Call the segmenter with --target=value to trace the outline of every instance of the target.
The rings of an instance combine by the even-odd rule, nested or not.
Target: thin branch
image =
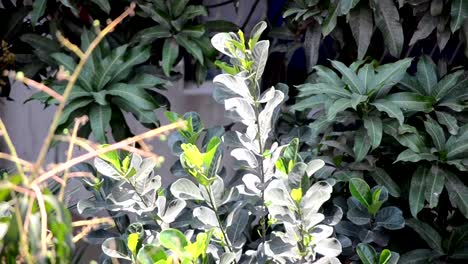
[[[9,149],[11,154],[15,159],[19,159],[17,153],[16,149],[12,141],[4,124],[2,119],[0,117],[0,131]],[[15,164],[17,168],[18,173],[24,178],[22,179],[26,181],[24,182],[27,182],[27,178],[24,176],[24,172],[21,165],[20,164],[15,162]]]
[[[12,76],[18,81],[22,82],[29,87],[32,87],[47,94],[55,99],[60,102],[63,102],[64,100],[63,96],[58,93],[54,90],[46,85],[42,83],[36,82],[35,80],[25,77],[23,73],[19,72],[15,73],[14,71],[10,71],[9,70],[8,75]]]
[[[40,235],[41,239],[40,243],[41,247],[41,255],[46,257],[47,253],[47,221],[48,217],[46,209],[45,204],[44,198],[40,188],[36,184],[32,184],[31,188],[34,190],[38,203],[40,215],[41,226]]]
[[[91,225],[96,225],[106,223],[112,225],[114,224],[113,219],[110,217],[107,217],[103,218],[98,218],[87,220],[81,220],[72,222],[72,227],[86,226]]]
[[[74,127],[73,129],[69,146],[67,153],[67,158],[66,162],[72,159],[73,151],[79,127],[87,122],[87,117],[83,117],[75,119]],[[64,184],[61,187],[58,197],[59,201],[63,201],[65,191],[67,182],[69,169],[66,169],[63,176],[63,180]]]
[[[48,134],[43,144],[37,159],[36,163],[36,167],[40,167],[44,161],[49,147],[51,143],[59,122],[61,116],[65,107],[67,99],[68,99],[75,84],[87,60],[94,50],[107,34],[111,32],[114,28],[128,16],[134,15],[134,9],[136,5],[133,1],[127,10],[126,10],[118,17],[104,28],[90,44],[84,55],[80,60],[79,63],[72,74],[63,94],[63,101],[59,105],[49,128]],[[32,175],[37,177],[38,173],[37,172]]]
[[[181,121],[171,124],[155,129],[151,130],[139,135],[132,137],[102,148],[96,150],[80,156],[73,159],[65,163],[63,163],[48,171],[36,178],[33,182],[37,184],[42,182],[59,173],[78,164],[87,160],[111,151],[121,149],[133,144],[139,140],[151,138],[160,134],[174,129],[181,128],[185,126],[185,121]]]

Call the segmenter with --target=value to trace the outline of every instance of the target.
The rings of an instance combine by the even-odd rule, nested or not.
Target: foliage
[[[132,113],[141,123],[150,128],[159,127],[159,122],[153,112],[156,108],[168,106],[167,98],[154,90],[155,87],[162,88],[166,81],[152,74],[146,72],[138,66],[150,59],[151,52],[148,46],[141,45],[130,47],[126,44],[113,48],[108,41],[103,40],[98,47],[98,51],[93,53],[84,67],[83,71],[71,93],[66,109],[59,123],[58,132],[72,125],[75,117],[83,115],[89,115],[91,123],[80,130],[80,136],[87,138],[92,131],[96,140],[102,143],[108,142],[106,132],[111,126],[114,139],[119,140],[132,135],[123,115],[126,111]],[[49,55],[57,67],[63,67],[66,76],[76,68],[77,63],[74,57],[61,52],[56,52]],[[96,35],[91,31],[84,28],[81,38],[81,50],[86,50]],[[30,99],[41,100],[46,106],[58,102],[43,92],[39,92]],[[50,86],[59,94],[63,94],[67,82],[58,80]]]

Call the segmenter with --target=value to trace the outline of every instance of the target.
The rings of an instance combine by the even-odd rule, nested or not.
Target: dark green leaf
[[[203,65],[204,63],[204,58],[203,53],[201,49],[197,44],[186,37],[182,35],[179,34],[174,36],[178,44],[185,48],[189,53]]]
[[[402,125],[404,121],[404,117],[403,113],[399,107],[394,104],[390,101],[385,99],[379,99],[374,102],[370,104],[374,106],[379,110],[379,111],[384,112],[390,117],[397,119],[400,125]]]
[[[371,38],[373,31],[373,20],[371,10],[368,8],[363,6],[358,8],[353,9],[349,14],[349,22],[353,36],[357,44],[358,48],[358,54],[357,59],[363,59],[367,51]]]
[[[360,243],[356,248],[356,252],[358,255],[363,264],[374,264],[378,263],[378,257],[376,252],[374,248],[368,244]]]
[[[372,148],[372,149],[376,149],[380,144],[382,137],[382,121],[379,117],[375,116],[364,116],[364,127],[366,128],[367,134],[369,137]]]
[[[153,42],[154,40],[162,38],[167,38],[171,37],[171,33],[167,28],[160,25],[157,25],[152,27],[144,29],[135,34],[135,35],[132,40],[132,42],[139,42],[142,44],[148,44]]]
[[[407,111],[419,111],[428,112],[432,111],[433,107],[434,99],[430,97],[419,95],[415,93],[407,92],[400,92],[398,93],[390,94],[386,99]]]
[[[366,156],[371,148],[370,141],[365,130],[364,132],[364,129],[361,129],[356,132],[356,134],[354,140],[353,150],[354,154],[355,161],[358,162],[362,161]]]
[[[406,224],[419,234],[420,237],[433,249],[440,252],[443,252],[442,245],[442,239],[439,233],[429,225],[423,222],[419,221],[415,219],[408,219],[407,221],[406,219]]]
[[[326,36],[331,33],[336,26],[337,20],[338,15],[340,7],[340,2],[330,2],[328,12],[328,14],[324,21],[322,25],[322,33],[325,37]]]
[[[427,175],[426,173],[425,182],[425,197],[428,202],[429,202],[429,208],[433,208],[438,205],[439,197],[444,187],[445,177],[446,173],[437,165],[433,165],[430,170],[430,171]]]
[[[445,176],[446,178],[445,185],[448,191],[450,200],[452,204],[457,206],[457,207],[467,219],[468,217],[468,189],[462,181],[455,175],[450,172],[446,172]]]
[[[417,72],[416,76],[419,82],[424,90],[426,95],[432,95],[434,92],[434,87],[435,87],[437,83],[437,79],[436,66],[435,64],[430,57],[426,56],[423,56],[419,61],[417,65]]]
[[[458,133],[459,127],[457,123],[458,122],[456,118],[448,113],[447,112],[443,112],[437,111],[436,112],[437,119],[439,123],[446,126],[450,134],[455,135],[459,134]]]
[[[351,102],[350,99],[346,98],[343,98],[336,100],[329,108],[327,112],[327,119],[329,120],[333,120],[336,116],[338,113],[342,112],[348,108],[352,107],[351,106]]]
[[[109,124],[111,117],[111,108],[108,106],[104,106],[97,104],[93,104],[90,109],[89,115],[91,127],[95,136],[96,140],[100,142],[100,143],[104,143],[107,142],[106,131],[106,130],[109,125]]]
[[[398,10],[393,0],[380,0],[375,2],[376,4],[376,8],[374,12],[374,17],[376,21],[376,24],[382,33],[384,38],[384,42],[388,48],[391,55],[399,59],[403,47],[404,41],[404,37],[399,15]]]
[[[450,27],[453,34],[456,31],[460,28],[464,21],[468,16],[468,1],[466,0],[453,0],[451,5],[451,9],[450,14],[451,16]]]
[[[109,1],[110,0],[92,0],[93,2],[99,6],[101,10],[108,14],[110,13],[111,7]]]
[[[400,197],[400,188],[384,170],[380,168],[376,168],[375,170],[371,172],[371,175],[376,182],[380,185],[386,187],[388,191],[392,196],[396,197]]]
[[[40,18],[43,16],[47,6],[47,0],[36,0],[38,1],[33,1],[32,10],[30,16],[31,14],[31,23],[34,25],[32,26],[36,26]]]
[[[173,66],[176,61],[177,58],[179,53],[179,46],[176,41],[172,38],[169,38],[165,40],[163,48],[162,66],[164,73],[166,76],[170,76],[170,73]]]
[[[107,90],[107,94],[118,97],[132,104],[136,107],[146,110],[155,110],[158,106],[147,92],[143,89],[136,89],[129,84],[120,83],[116,83]]]
[[[331,61],[332,65],[339,71],[341,72],[343,80],[348,86],[351,91],[358,94],[365,95],[366,93],[366,89],[365,85],[352,70],[342,63],[338,61]]]

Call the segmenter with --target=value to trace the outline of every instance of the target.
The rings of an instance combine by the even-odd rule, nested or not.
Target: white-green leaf
[[[364,116],[363,120],[364,122],[364,127],[366,128],[367,134],[369,137],[372,148],[372,149],[376,149],[380,144],[382,137],[382,121],[380,117],[374,116]]]
[[[414,173],[412,177],[410,186],[409,195],[409,204],[411,213],[413,217],[417,219],[417,214],[423,209],[425,200],[425,188],[426,178],[430,171],[428,167],[424,166],[419,166]]]
[[[425,182],[425,197],[428,202],[429,202],[429,208],[433,208],[438,205],[439,197],[444,187],[445,177],[446,173],[437,165],[433,165],[430,170],[430,171],[427,175],[426,173]]]
[[[267,40],[262,40],[257,43],[253,49],[252,53],[254,60],[255,78],[256,80],[260,80],[262,76],[268,59],[269,49],[269,41]]]
[[[182,178],[173,183],[170,188],[171,193],[176,197],[183,200],[204,200],[202,195],[199,189],[192,181],[188,180],[189,179]]]
[[[204,206],[201,206],[194,209],[193,210],[193,216],[197,219],[204,224],[204,229],[208,230],[214,227],[219,227],[217,220],[216,214],[213,210],[209,208]]]

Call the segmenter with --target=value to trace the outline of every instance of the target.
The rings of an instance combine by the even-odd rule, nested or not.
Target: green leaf
[[[375,168],[375,170],[371,172],[371,175],[376,182],[380,185],[386,187],[388,191],[392,196],[396,197],[400,197],[400,192],[401,192],[399,187],[392,179],[383,169],[379,168]]]
[[[352,9],[349,15],[349,22],[353,36],[357,44],[357,48],[358,54],[357,59],[363,59],[368,49],[373,31],[373,20],[371,11],[372,10],[364,6],[360,6],[362,7]]]
[[[173,66],[176,61],[177,58],[179,53],[179,46],[176,41],[172,38],[169,38],[165,40],[163,47],[162,67],[165,75],[170,77],[170,73]]]
[[[131,233],[133,234],[129,234],[127,240],[127,246],[134,257],[135,256],[137,255],[137,248],[140,238],[140,234],[138,233]]]
[[[343,81],[347,84],[349,88],[352,92],[364,95],[366,94],[366,89],[365,85],[352,70],[342,63],[338,61],[331,61],[332,65],[342,74]]]
[[[324,21],[322,25],[322,32],[323,36],[326,36],[331,33],[336,26],[337,22],[338,13],[340,8],[340,4],[341,2],[337,1],[339,2],[330,2],[327,16]]]
[[[79,98],[67,104],[59,120],[58,126],[59,125],[66,123],[71,114],[80,109],[85,107],[90,104],[93,100],[92,98]]]
[[[423,222],[419,221],[415,219],[408,219],[407,221],[406,219],[406,224],[419,234],[420,237],[433,249],[440,252],[443,252],[442,245],[442,238],[438,232],[429,225]]]
[[[382,33],[384,38],[384,42],[388,48],[391,55],[399,59],[403,47],[404,41],[404,37],[398,9],[397,9],[393,0],[381,0],[375,1],[376,7],[374,13],[375,23]]]
[[[436,116],[439,123],[446,126],[450,134],[455,135],[459,134],[458,133],[459,127],[457,123],[458,122],[456,118],[448,113],[446,112],[435,111],[436,115]]]
[[[115,73],[121,68],[126,50],[127,50],[127,45],[123,45],[112,50],[111,54],[103,59],[101,63],[98,64],[96,72],[94,74],[94,79],[93,84],[94,90],[98,91],[103,89],[107,83],[111,80]]]
[[[351,103],[350,99],[346,98],[342,98],[337,100],[329,107],[329,108],[327,112],[327,118],[328,120],[332,120],[335,118],[337,114],[351,107]]]
[[[365,158],[369,151],[371,147],[367,133],[363,130],[365,129],[361,129],[356,132],[356,134],[354,140],[353,150],[354,154],[355,161],[358,162],[362,161]]]
[[[65,70],[67,70],[71,73],[75,70],[76,66],[76,63],[72,57],[67,55],[63,53],[53,53],[51,56],[58,64],[64,66]],[[79,82],[78,84],[85,89],[89,91],[91,91],[91,83],[89,79],[83,74],[80,74],[78,77]]]
[[[395,163],[399,161],[410,162],[417,162],[422,160],[433,161],[437,160],[438,158],[434,155],[430,153],[417,153],[410,149],[406,149],[406,150],[400,153],[397,158],[395,162]]]
[[[107,94],[118,97],[132,105],[141,109],[148,110],[155,110],[158,106],[147,92],[143,89],[136,89],[128,84],[120,83],[116,83],[107,90]]]
[[[374,248],[368,244],[360,243],[356,248],[356,252],[358,255],[363,264],[374,264],[378,263],[378,257],[376,252]]]
[[[113,71],[113,75],[111,75],[111,81],[116,82],[125,79],[129,75],[131,71],[133,66],[140,64],[147,61],[151,55],[151,46],[136,46],[127,51],[122,63],[117,69]]]
[[[364,127],[365,127],[367,131],[367,135],[369,136],[370,142],[372,146],[372,149],[376,149],[380,144],[382,137],[382,121],[379,117],[375,116],[364,116],[363,120],[364,122]]]
[[[110,121],[112,112],[110,107],[108,106],[104,106],[97,104],[93,104],[90,109],[89,111],[89,115],[91,128],[95,136],[96,140],[100,142],[100,143],[104,143],[107,142],[106,131]]]
[[[45,12],[47,5],[47,0],[36,0],[38,1],[33,1],[32,10],[30,16],[31,14],[31,22],[33,26],[36,26],[39,20],[39,18],[43,16]]]
[[[188,37],[195,38],[193,39],[200,38],[205,34],[205,30],[204,26],[200,25],[191,25],[184,27],[181,32],[181,34],[185,35]]]
[[[349,181],[349,188],[352,195],[355,198],[364,206],[368,208],[371,206],[372,202],[372,194],[370,188],[367,183],[363,180],[359,178],[351,178]]]
[[[356,110],[357,110],[357,106],[363,102],[367,101],[368,97],[368,96],[356,94],[357,93],[353,93],[351,97],[350,103],[352,108]]]
[[[418,166],[412,177],[410,186],[409,195],[409,204],[411,213],[413,217],[417,219],[417,214],[423,209],[425,200],[425,185],[427,176],[429,173],[429,168],[425,166]]]
[[[451,203],[457,207],[467,219],[468,217],[468,189],[464,183],[455,175],[450,172],[446,172],[445,176],[446,178],[445,185],[447,189]]]
[[[381,112],[384,112],[390,117],[397,119],[400,125],[402,125],[404,121],[404,117],[403,113],[400,108],[387,99],[379,99],[374,102],[370,104],[374,106]]]
[[[377,72],[372,80],[372,82],[368,88],[368,93],[374,93],[376,90],[376,98],[380,98],[386,96],[392,87],[402,80],[405,75],[406,71],[411,64],[412,59],[408,58],[406,59],[400,60],[394,63],[388,63],[380,66],[375,69],[376,73]]]
[[[338,87],[343,87],[346,85],[345,84],[333,70],[327,67],[321,65],[317,65],[312,68],[316,70],[317,77],[317,81],[320,82],[333,84],[333,86]]]
[[[458,89],[459,87],[458,85],[462,84],[465,80],[464,78],[460,83],[459,81],[461,76],[462,77],[464,73],[464,70],[460,70],[453,73],[449,74],[444,77],[439,81],[434,89],[434,93],[432,94],[436,97],[437,101],[442,99],[453,91]]]
[[[419,111],[428,112],[432,111],[433,107],[434,99],[431,97],[423,96],[415,93],[409,92],[400,92],[398,93],[393,93],[386,97],[386,99],[393,103],[397,106],[405,110],[410,111]]]
[[[400,262],[400,263],[411,264],[425,264],[430,263],[431,260],[438,257],[442,255],[442,253],[440,253],[433,251],[429,249],[416,249],[406,253],[401,257]]]
[[[431,137],[434,144],[437,149],[437,150],[441,151],[445,150],[446,139],[445,136],[444,132],[441,126],[431,118],[428,115],[428,120],[424,121],[424,125],[427,132]]]
[[[419,82],[424,90],[426,95],[430,95],[434,94],[435,90],[433,89],[436,85],[437,83],[437,79],[436,66],[435,64],[429,56],[423,56],[419,61],[417,65],[417,71],[416,76]]]
[[[170,8],[173,17],[177,17],[180,16],[186,7],[189,1],[190,0],[178,0],[171,2],[168,7]]]
[[[197,60],[203,65],[204,63],[204,58],[202,50],[197,44],[186,37],[180,34],[174,36],[178,44],[185,48],[189,54],[190,53]]]
[[[165,251],[162,247],[151,244],[146,244],[138,251],[137,258],[137,262],[140,264],[151,264],[158,263],[158,261],[162,260],[166,260],[167,256]]]
[[[385,249],[381,252],[379,260],[379,264],[386,264],[388,263],[390,259],[392,254],[390,250],[386,249]]]
[[[138,42],[141,44],[148,44],[153,42],[154,40],[162,38],[168,38],[172,35],[170,31],[165,27],[161,25],[157,25],[152,27],[144,29],[136,33],[132,39],[132,43]]]
[[[428,202],[429,202],[429,208],[433,208],[438,205],[439,197],[444,187],[445,177],[446,174],[444,170],[443,170],[437,165],[433,165],[430,170],[430,173],[427,174],[425,178],[425,197]]]
[[[159,240],[162,246],[175,252],[179,254],[184,251],[184,247],[186,247],[189,243],[187,239],[183,233],[176,229],[169,228],[162,231],[161,232],[159,236]]]
[[[92,0],[92,2],[93,2],[99,6],[101,10],[108,14],[110,13],[111,7],[108,0]]]
[[[312,83],[308,83],[297,86],[297,87],[299,91],[298,97],[309,97],[310,95],[319,94],[326,94],[327,96],[334,97],[342,97],[349,98],[351,97],[351,93],[347,90],[344,88],[344,84],[341,86],[334,86],[333,84],[325,83],[318,83],[310,84]]]
[[[370,90],[373,80],[374,82],[375,76],[375,71],[374,67],[372,63],[367,63],[369,64],[366,64],[359,69],[358,74],[359,79],[361,79],[364,84],[365,85],[367,94],[370,95]]]
[[[468,16],[468,1],[466,0],[453,0],[452,3],[450,13],[451,17],[450,26],[452,33],[453,33],[459,29],[465,20]]]

